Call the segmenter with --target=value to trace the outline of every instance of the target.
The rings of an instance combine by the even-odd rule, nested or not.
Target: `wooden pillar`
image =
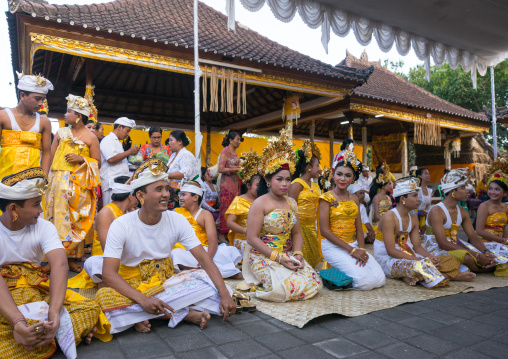
[[[354,140],[353,135],[353,122],[351,121],[349,121],[348,134],[348,138],[352,140]]]
[[[365,166],[367,162],[367,128],[364,121],[362,128],[362,162]]]
[[[329,137],[330,155],[330,168],[332,168],[333,164],[333,160],[334,154],[333,150],[334,138],[334,132],[335,131],[331,130],[329,132]]]
[[[206,117],[207,135],[206,154],[206,164],[207,168],[212,166],[211,161],[211,124],[210,117],[209,113]]]
[[[451,170],[451,151],[448,144],[445,144],[444,154],[445,158],[445,167],[447,170]]]
[[[407,137],[407,133],[403,133],[402,153],[402,176],[404,177],[409,175],[408,160],[408,148]]]
[[[314,143],[315,131],[315,120],[312,120],[311,124],[310,133],[310,139],[311,143]]]

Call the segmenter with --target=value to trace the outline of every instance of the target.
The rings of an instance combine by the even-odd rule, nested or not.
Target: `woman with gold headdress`
[[[319,198],[319,219],[321,234],[325,237],[321,242],[323,255],[326,261],[333,267],[353,278],[353,289],[362,290],[369,290],[383,286],[385,282],[385,276],[382,269],[376,261],[365,249],[364,237],[358,199],[355,195],[348,192],[348,187],[361,175],[362,164],[355,155],[351,147],[343,151],[334,166],[333,179],[335,183],[334,189],[323,194]]]
[[[291,183],[291,175],[295,170],[296,156],[292,149],[292,143],[285,130],[281,130],[281,136],[272,138],[264,149],[263,154],[259,167],[259,172],[263,177],[258,188],[258,198],[253,203],[249,212],[247,224],[247,245],[245,249],[242,270],[245,281],[251,284],[263,286],[255,292],[256,297],[271,301],[282,302],[297,300],[305,300],[314,296],[322,286],[321,278],[304,259],[302,249],[303,243],[298,216],[298,208],[295,200],[287,196],[289,187]]]
[[[68,127],[60,128],[55,137],[51,148],[52,162],[51,170],[49,174],[49,190],[45,197],[45,218],[53,223],[56,227],[69,259],[69,266],[71,271],[80,272],[83,268],[75,262],[84,256],[85,237],[92,227],[94,220],[97,200],[95,190],[100,184],[99,169],[101,161],[99,142],[96,136],[85,127],[91,112],[90,103],[84,98],[76,96],[70,94],[67,98],[67,111],[65,115],[65,122]]]
[[[389,170],[388,166],[386,163],[377,170],[376,176],[370,188],[369,196],[372,199],[370,212],[372,219],[372,225],[376,233],[376,238],[382,238],[382,232],[377,230],[377,225],[382,215],[389,211],[392,207],[392,202],[389,195],[393,187],[392,176],[393,176]]]
[[[477,213],[476,224],[476,231],[486,246],[492,252],[502,253],[508,258],[508,233],[506,226],[508,219],[508,204],[502,202],[508,195],[508,161],[506,158],[497,158],[491,166],[487,178],[488,195],[490,199],[480,205]]]
[[[320,263],[322,259],[321,249],[318,237],[317,219],[318,207],[318,199],[321,193],[318,183],[312,180],[319,178],[320,172],[319,166],[322,155],[318,147],[309,140],[305,140],[301,149],[296,151],[297,157],[296,169],[294,175],[294,179],[289,189],[289,196],[297,201],[298,207],[298,212],[303,240],[303,250],[304,256],[309,264],[314,267]]]
[[[261,158],[255,151],[251,150],[252,151],[241,153],[244,158],[240,163],[240,177],[242,181],[242,194],[235,197],[225,214],[226,222],[230,231],[228,235],[230,244],[235,246],[239,250],[243,256],[246,242],[247,222],[247,218],[249,210],[252,204],[257,197],[257,190],[261,177],[258,173],[258,168]]]

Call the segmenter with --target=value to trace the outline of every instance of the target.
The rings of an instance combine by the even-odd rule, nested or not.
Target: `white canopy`
[[[344,37],[352,30],[358,42],[364,46],[370,43],[373,35],[382,51],[387,52],[395,45],[398,52],[404,56],[413,48],[418,58],[424,62],[429,78],[430,62],[431,57],[436,65],[441,66],[446,60],[454,70],[460,65],[466,71],[470,71],[475,88],[477,71],[484,76],[488,66],[494,66],[508,57],[508,22],[506,18],[508,11],[508,2],[501,0],[432,0],[427,1],[417,0],[323,0],[316,1],[306,0],[240,0],[243,6],[250,11],[259,11],[266,2],[276,18],[284,22],[290,22],[298,12],[305,23],[312,28],[321,27],[323,45],[327,52],[331,31],[339,36]],[[234,30],[234,12],[235,0],[226,0],[226,9],[229,17],[228,26]]]

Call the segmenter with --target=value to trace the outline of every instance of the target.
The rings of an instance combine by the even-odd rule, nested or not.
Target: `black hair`
[[[240,133],[236,131],[229,131],[225,136],[223,139],[222,144],[223,147],[227,147],[230,143],[230,141],[235,139],[237,135],[241,137]],[[243,142],[243,139],[240,140]]]
[[[375,179],[372,182],[369,192],[369,196],[371,200],[369,204],[369,206],[371,206],[373,202],[374,197],[375,197],[380,189],[390,182],[390,180],[386,181],[387,182],[378,183],[379,176],[383,174],[383,173],[382,169],[381,171],[377,171]]]
[[[12,203],[13,203],[23,208],[26,200],[19,200],[1,199],[0,197],[0,211],[5,212],[6,212],[7,208],[8,205]]]
[[[503,191],[507,192],[508,190],[508,186],[503,182],[499,180],[493,180],[489,183],[494,183],[500,186],[503,190]]]
[[[303,150],[298,150],[298,160],[295,167],[295,171],[292,178],[295,179],[306,173],[306,167],[313,164],[315,160],[319,160],[316,156],[312,155],[310,162],[308,162],[305,156],[305,154]]]
[[[150,126],[148,133],[149,131],[149,137],[151,137],[153,133],[158,132],[162,135],[162,131],[161,127],[156,126],[152,126],[151,128]]]
[[[423,167],[422,168],[418,168],[415,172],[415,176],[418,177],[422,175],[425,170],[427,170],[427,168]]]
[[[186,147],[190,142],[187,136],[184,131],[180,130],[175,130],[170,133],[170,136],[177,140],[177,141],[181,141],[184,147]]]
[[[130,193],[126,193],[118,194],[115,193],[111,195],[111,200],[113,201],[117,201],[121,202],[125,200],[129,197]],[[116,183],[125,184],[129,178],[128,176],[119,176],[114,178],[114,182]]]
[[[359,164],[357,166],[356,170],[350,162],[344,162],[344,160],[342,158],[336,165],[334,169],[334,171],[336,171],[338,167],[343,166],[350,168],[353,172],[354,179],[353,182],[358,180],[362,172],[363,165],[359,160]]]
[[[257,196],[258,198],[263,195],[269,192],[269,188],[267,183],[272,179],[275,175],[283,170],[288,170],[281,167],[280,166],[277,170],[270,174],[266,174],[264,177],[260,176],[260,182],[258,186],[257,192]]]
[[[169,136],[165,141],[165,142],[166,147],[169,143]]]
[[[347,139],[344,139],[341,145],[340,150],[343,151],[350,145],[348,144],[354,144],[354,140],[349,138],[345,138]]]
[[[89,117],[73,110],[74,114],[77,115],[81,115],[81,119],[84,125],[86,125],[88,123],[89,119]]]
[[[95,124],[95,129],[97,130],[101,128],[102,127],[103,127],[102,123],[98,122]]]
[[[444,169],[444,175],[448,174],[450,171],[449,169]]]
[[[407,195],[402,195],[394,198],[396,204],[399,204],[401,198],[403,197],[407,199]]]
[[[29,97],[27,96],[30,96],[30,94],[34,93],[32,92],[27,91],[23,90],[20,90],[19,93],[19,99],[21,99],[21,94],[22,92],[25,96]]]
[[[112,128],[116,129],[120,126],[125,127],[124,125],[118,124],[114,124],[114,127]]]
[[[248,181],[244,182],[242,180],[241,187],[241,192],[240,194],[242,195],[248,192],[248,188],[247,184],[251,184],[256,178],[262,179],[262,176],[259,174],[254,174]]]

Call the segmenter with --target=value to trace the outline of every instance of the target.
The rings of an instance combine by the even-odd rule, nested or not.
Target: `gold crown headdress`
[[[258,153],[251,149],[249,152],[243,152],[241,156],[245,158],[240,162],[241,180],[244,182],[248,182],[254,175],[258,174],[258,165],[261,161],[261,157]]]
[[[376,181],[378,184],[382,184],[386,183],[391,179],[389,167],[386,161],[383,161],[383,165],[384,167],[383,172],[378,174],[378,179],[377,177]]]
[[[331,189],[332,185],[333,175],[333,169],[329,167],[325,167],[321,172],[321,176],[319,180],[320,187],[324,190],[328,190]]]
[[[304,153],[305,159],[306,159],[306,163],[310,163],[311,160],[314,155],[320,162],[322,158],[322,155],[319,149],[316,145],[316,144],[307,139],[307,140],[304,141],[301,149]]]
[[[273,173],[279,168],[287,168],[292,175],[295,171],[296,155],[292,149],[293,144],[286,128],[285,128],[280,131],[280,137],[272,137],[268,142],[267,146],[263,149],[263,153],[258,168],[258,172],[263,176]]]
[[[502,181],[508,187],[508,158],[504,157],[497,157],[494,161],[490,166],[487,172],[487,179],[488,177],[487,186],[494,180]]]
[[[343,161],[345,167],[347,163],[350,163],[354,170],[356,172],[363,167],[361,162],[357,157],[354,152],[354,146],[352,143],[347,146],[345,150],[342,151],[342,154],[338,159],[333,165],[333,168],[335,168],[339,162]]]

